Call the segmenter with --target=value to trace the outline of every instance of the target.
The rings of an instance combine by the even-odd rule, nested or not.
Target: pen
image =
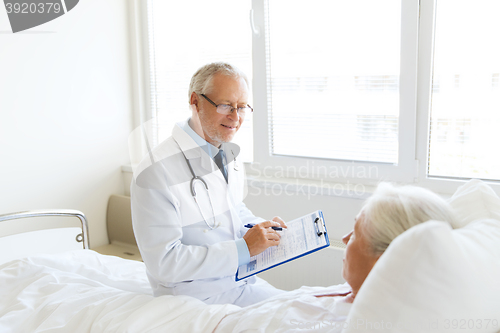
[[[281,231],[284,229],[281,227],[276,227],[275,226],[271,227],[273,230],[277,231]],[[243,226],[247,228],[253,228],[251,227],[255,226],[255,224],[247,224]]]

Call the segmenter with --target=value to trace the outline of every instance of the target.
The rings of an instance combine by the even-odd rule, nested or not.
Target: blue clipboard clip
[[[324,234],[326,234],[326,228],[325,228],[323,219],[321,217],[317,217],[314,221],[318,237]]]

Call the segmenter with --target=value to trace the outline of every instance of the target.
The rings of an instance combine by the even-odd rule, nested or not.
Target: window
[[[496,35],[500,30],[500,2],[496,0],[480,0],[471,5],[470,1],[458,0],[438,0],[436,10],[433,80],[430,121],[428,176],[434,176],[456,178],[469,178],[500,179],[500,154],[496,153],[495,144],[500,141],[500,90],[491,88],[498,87],[500,63],[500,43]]]
[[[415,132],[408,124],[415,121],[416,107],[416,55],[418,16],[418,1],[384,0],[355,0],[345,1],[313,0],[305,2],[294,2],[283,0],[253,0],[254,11],[259,14],[254,19],[254,24],[263,30],[263,34],[254,34],[254,99],[256,103],[255,122],[255,162],[263,166],[304,168],[312,161],[328,177],[331,168],[368,167],[376,164],[377,172],[375,177],[411,181],[415,173],[414,140]],[[316,170],[311,170],[306,177],[321,178]]]
[[[349,167],[376,168],[377,172],[369,174],[370,182],[385,180],[421,183],[426,186],[435,181],[441,184],[471,177],[500,181],[500,154],[495,153],[494,146],[500,139],[500,44],[496,35],[500,29],[500,2],[496,0],[456,0],[316,0],[297,2],[283,0],[219,1],[215,3],[197,0],[174,3],[160,0],[148,0],[149,52],[150,116],[160,123],[159,140],[169,135],[174,122],[186,119],[189,114],[187,92],[190,76],[202,65],[211,61],[227,61],[244,70],[252,81],[254,115],[248,118],[236,138],[243,152],[254,152],[244,157],[255,167],[286,167],[303,178],[328,179],[332,168],[345,168],[338,180],[359,177],[348,171]]]
[[[281,155],[333,159],[397,163],[398,143],[401,8],[400,0],[384,1],[363,0],[347,1],[312,0],[305,2],[293,2],[285,0],[273,0],[268,2],[268,22],[270,87],[268,92],[271,133],[272,155]]]

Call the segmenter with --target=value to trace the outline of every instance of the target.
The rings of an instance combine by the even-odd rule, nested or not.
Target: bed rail
[[[60,209],[55,209],[53,210],[34,210],[18,212],[11,213],[5,214],[0,214],[0,222],[11,220],[26,218],[38,217],[51,216],[57,216],[76,217],[80,220],[82,227],[82,233],[77,236],[77,242],[83,242],[83,249],[89,249],[89,245],[88,226],[87,220],[84,214],[78,210]]]

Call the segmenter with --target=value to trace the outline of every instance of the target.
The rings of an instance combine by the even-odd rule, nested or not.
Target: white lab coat
[[[134,231],[142,257],[147,267],[147,273],[155,295],[188,295],[204,300],[227,292],[242,285],[255,283],[256,279],[252,277],[242,281],[235,282],[235,276],[238,266],[238,255],[235,240],[242,237],[247,229],[242,226],[247,223],[257,223],[263,221],[252,214],[243,203],[245,193],[244,168],[236,155],[239,171],[235,170],[233,157],[231,151],[225,151],[228,159],[228,185],[212,158],[203,150],[196,143],[180,126],[176,125],[173,130],[172,135],[153,151],[153,164],[149,156],[142,164],[142,171],[131,184],[132,216]],[[221,225],[213,230],[208,228],[192,196],[190,186],[192,175],[182,152],[189,160],[197,176],[202,176],[207,183],[216,219]],[[207,192],[200,183],[195,187],[200,206],[209,222],[213,222],[212,212],[207,196]],[[234,299],[219,299],[219,302],[233,303]],[[235,292],[229,292],[230,298],[234,298]]]

